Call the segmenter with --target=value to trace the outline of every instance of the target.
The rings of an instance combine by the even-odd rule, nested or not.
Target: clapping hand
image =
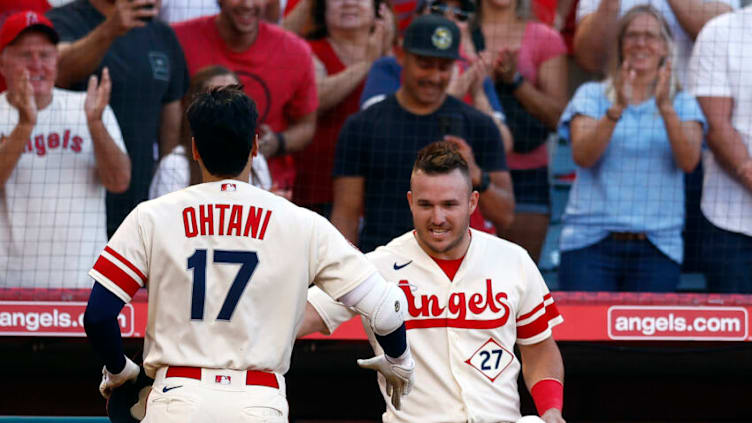
[[[34,95],[34,89],[31,83],[29,71],[25,68],[20,68],[15,71],[21,76],[9,81],[7,99],[9,104],[18,110],[19,114],[19,124],[25,124],[36,125],[37,115],[38,111],[36,101]]]
[[[89,79],[84,106],[86,116],[88,122],[94,122],[102,119],[102,114],[105,108],[109,103],[112,84],[108,69],[106,66],[102,72],[101,82],[98,83],[98,79],[95,75],[91,75]]]
[[[658,75],[658,80],[656,85],[655,98],[656,103],[659,109],[663,109],[672,106],[670,95],[671,87],[671,81],[672,65],[670,60],[666,60],[664,64],[659,68]]]

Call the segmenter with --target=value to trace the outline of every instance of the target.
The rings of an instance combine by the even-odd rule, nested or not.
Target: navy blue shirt
[[[440,108],[430,115],[415,115],[402,108],[394,95],[389,95],[386,99],[348,118],[339,136],[334,165],[334,176],[364,176],[365,223],[359,239],[359,249],[368,252],[413,228],[412,218],[406,198],[412,169],[418,151],[430,143],[444,139],[444,135],[454,135],[464,139],[472,148],[476,162],[484,170],[490,172],[508,170],[500,132],[491,118],[451,96],[447,96]]]

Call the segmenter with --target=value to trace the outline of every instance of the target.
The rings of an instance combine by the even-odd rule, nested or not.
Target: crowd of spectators
[[[260,112],[259,155],[253,161],[251,183],[326,216],[352,242],[367,252],[413,227],[406,198],[414,155],[424,146],[441,138],[456,144],[467,161],[481,201],[470,225],[522,245],[537,262],[551,228],[550,145],[569,144],[577,170],[563,215],[559,242],[558,287],[565,290],[676,291],[682,271],[703,272],[709,292],[752,292],[752,93],[746,81],[752,60],[744,41],[752,39],[752,6],[738,0],[56,0],[21,0],[0,5],[0,240],[0,287],[89,287],[86,272],[107,238],[137,203],[200,182],[183,110],[197,92],[218,85],[241,84]],[[408,24],[425,29],[419,37],[403,37]],[[569,72],[592,79],[580,86]]]

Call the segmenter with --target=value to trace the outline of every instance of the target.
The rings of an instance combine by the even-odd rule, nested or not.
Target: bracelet
[[[475,186],[473,186],[473,190],[478,192],[481,193],[485,192],[489,187],[491,182],[489,173],[485,171],[481,171],[481,179],[479,185]]]
[[[530,391],[532,397],[539,415],[543,415],[548,410],[552,408],[562,410],[563,406],[563,385],[561,381],[553,378],[547,378],[541,380],[534,384]]]
[[[286,140],[282,132],[278,132],[276,133],[275,134],[277,139],[278,145],[277,150],[274,155],[277,156],[281,156],[286,154]]]
[[[608,109],[606,112],[606,117],[610,120],[614,122],[618,122],[620,119],[622,115],[623,114],[619,114],[619,116],[615,117],[611,115],[611,109]]]

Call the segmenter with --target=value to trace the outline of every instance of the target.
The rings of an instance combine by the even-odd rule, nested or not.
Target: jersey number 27
[[[213,256],[213,262],[223,264],[241,264],[240,268],[229,290],[218,315],[216,320],[230,320],[233,313],[245,288],[253,274],[258,263],[257,253],[252,251],[241,251],[215,250]],[[187,270],[193,269],[193,282],[191,308],[191,320],[203,320],[206,288],[207,249],[198,249],[187,259]]]

